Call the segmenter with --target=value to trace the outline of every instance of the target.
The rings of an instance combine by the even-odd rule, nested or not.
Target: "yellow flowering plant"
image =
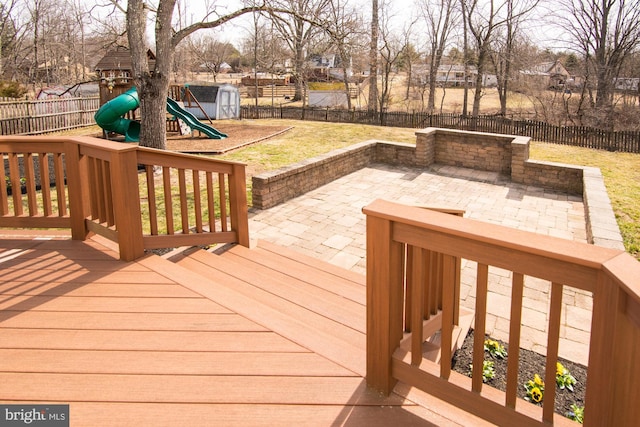
[[[526,395],[525,399],[532,402],[536,403],[540,403],[543,401],[545,385],[541,378],[538,374],[535,374],[533,380],[530,380],[525,383]]]
[[[565,368],[559,361],[556,364],[557,369],[556,370],[556,383],[561,390],[563,390],[566,388],[572,392],[573,392],[573,385],[576,384],[576,379],[571,375],[570,371]]]
[[[498,358],[503,359],[507,356],[507,352],[504,346],[497,341],[490,339],[486,339],[484,342],[484,351],[487,351],[494,358]]]

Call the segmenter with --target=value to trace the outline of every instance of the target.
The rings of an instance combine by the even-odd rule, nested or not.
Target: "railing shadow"
[[[100,272],[93,269],[88,265],[84,265],[85,261],[98,260],[109,261],[103,252],[83,243],[63,240],[22,240],[0,239],[0,266],[3,270],[3,274],[0,280],[0,323],[19,315],[33,310],[61,297],[65,296],[117,270],[104,271]],[[83,252],[83,258],[72,258],[65,255],[70,249]],[[46,267],[60,266],[61,262],[65,264],[64,269],[56,271]],[[124,266],[129,265],[111,257],[111,262],[120,264]]]
[[[364,378],[351,397],[349,404],[345,405],[339,414],[331,425],[333,427],[342,427],[370,425],[405,426],[415,426],[434,427],[438,425],[424,419],[430,411],[412,402],[397,394],[386,397],[368,388]],[[411,412],[408,408],[416,409],[416,413]]]

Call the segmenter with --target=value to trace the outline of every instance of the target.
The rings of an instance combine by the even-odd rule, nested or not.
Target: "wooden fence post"
[[[113,152],[111,156],[111,184],[113,196],[113,209],[120,253],[120,260],[131,261],[144,255],[144,248],[140,202],[138,174],[137,167],[137,152],[135,146],[131,149]]]

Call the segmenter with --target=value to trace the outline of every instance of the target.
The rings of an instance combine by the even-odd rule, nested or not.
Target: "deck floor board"
[[[97,316],[95,312],[43,311],[30,310],[27,316],[18,311],[5,311],[6,318],[0,323],[0,327],[9,328],[42,328],[44,324],[49,328],[56,329],[95,330],[180,331],[267,331],[267,329],[243,317],[231,312],[223,313],[160,313],[138,312],[129,313],[117,312],[101,312]]]
[[[458,425],[448,414],[441,415],[396,393],[385,398],[367,389],[363,375],[365,358],[364,283],[362,277],[323,264],[313,268],[313,261],[285,250],[279,262],[277,249],[268,245],[258,250],[260,257],[239,248],[224,256],[198,253],[177,263],[151,255],[134,262],[120,262],[112,248],[103,246],[98,239],[80,243],[64,239],[36,240],[13,238],[0,241],[0,403],[69,403],[71,426],[183,425],[266,426],[279,425],[304,425],[317,426]],[[213,268],[205,263],[214,256],[225,267]]]

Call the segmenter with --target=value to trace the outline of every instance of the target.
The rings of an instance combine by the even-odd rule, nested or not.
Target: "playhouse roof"
[[[97,72],[104,70],[132,70],[132,64],[130,50],[120,49],[118,50],[108,52],[98,63],[95,68]],[[155,54],[150,50],[147,51],[147,56],[149,60],[149,66],[152,67],[155,65]]]

